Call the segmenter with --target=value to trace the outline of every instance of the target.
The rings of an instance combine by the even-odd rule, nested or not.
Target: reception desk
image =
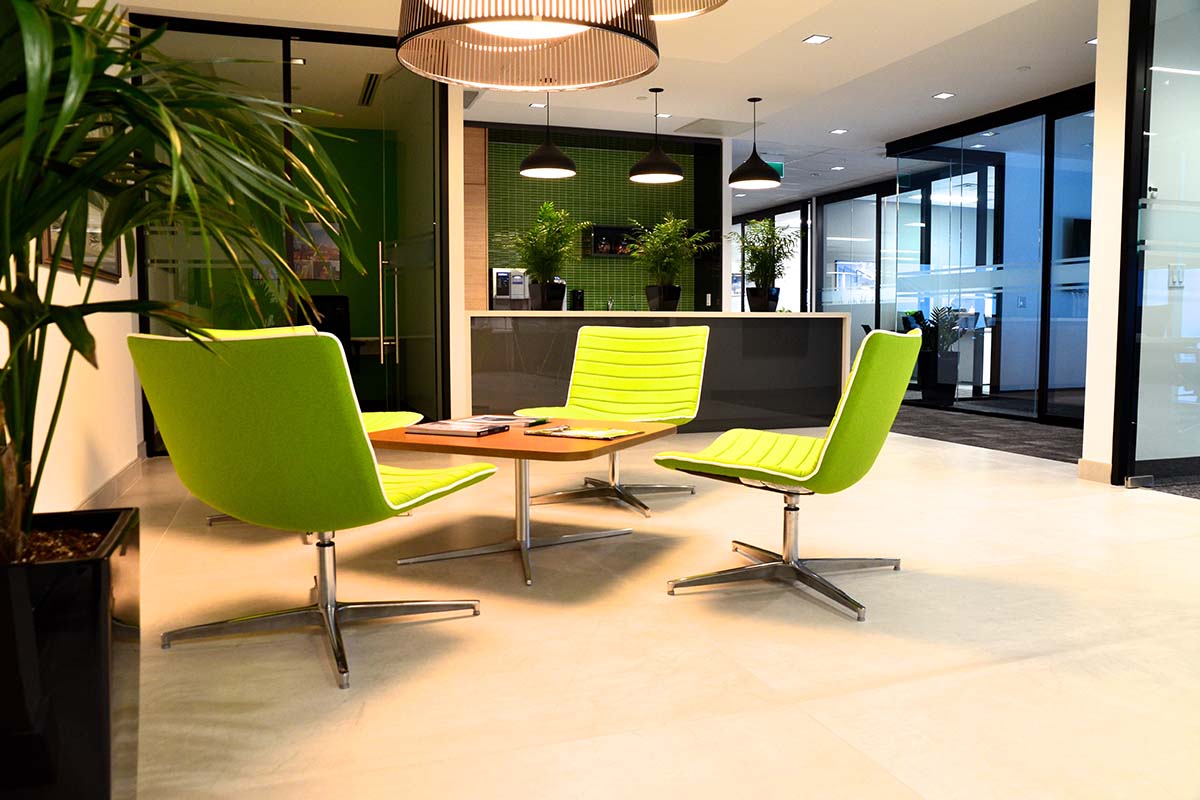
[[[735,427],[784,428],[828,425],[835,411],[850,362],[850,315],[840,313],[546,312],[496,311],[470,313],[471,413],[509,413],[521,407],[560,405],[565,401],[570,379],[577,331],[585,325],[648,327],[709,325],[710,337],[699,414],[685,431],[718,431]]]

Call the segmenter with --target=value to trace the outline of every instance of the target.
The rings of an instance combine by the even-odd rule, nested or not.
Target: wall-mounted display
[[[306,222],[304,226],[316,244],[315,248],[295,237],[290,237],[291,267],[298,277],[305,280],[341,280],[341,253],[320,223]]]

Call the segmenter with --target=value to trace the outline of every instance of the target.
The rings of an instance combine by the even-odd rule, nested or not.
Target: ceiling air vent
[[[381,81],[382,75],[378,73],[366,73],[363,83],[357,105],[361,107],[367,107],[372,105],[376,92]]]

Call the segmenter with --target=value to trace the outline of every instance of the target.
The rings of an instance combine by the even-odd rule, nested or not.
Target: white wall
[[[98,370],[77,355],[73,360],[61,417],[58,423],[36,507],[39,511],[72,510],[138,458],[138,445],[141,438],[140,393],[125,337],[136,330],[136,318],[127,314],[114,315],[92,315],[87,323],[97,342]],[[65,341],[55,329],[48,341],[43,382],[39,396],[39,417],[36,428],[36,452],[40,452],[60,383],[59,378],[68,349]],[[135,279],[130,275],[131,267],[127,260],[120,284],[96,282],[90,300],[97,301],[130,299],[136,296]],[[53,301],[64,306],[82,301],[83,291],[70,272],[59,272]]]
[[[1094,141],[1091,258],[1088,316],[1086,387],[1082,457],[1079,462],[1079,476],[1087,479],[1108,482],[1111,474],[1116,370],[1116,321],[1119,314],[1119,286],[1125,152],[1125,111],[1130,0],[1099,0]]]

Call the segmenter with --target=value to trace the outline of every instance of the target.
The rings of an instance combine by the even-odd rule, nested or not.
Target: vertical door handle
[[[378,298],[379,324],[379,356],[381,367],[385,362],[384,319],[384,271],[383,242],[379,240],[378,245],[379,293]]]

